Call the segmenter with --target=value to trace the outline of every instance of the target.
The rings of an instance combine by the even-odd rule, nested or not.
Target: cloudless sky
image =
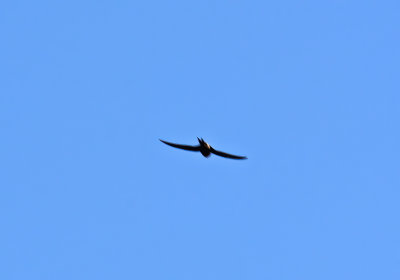
[[[3,1],[0,10],[0,279],[144,279],[204,280],[213,279],[302,279],[306,280],[335,279],[400,279],[400,111],[400,1],[99,1],[15,1]],[[202,137],[217,149],[249,157],[244,162],[215,156],[205,159],[200,154],[178,150],[162,144],[158,139],[185,144],[196,144],[196,137]]]

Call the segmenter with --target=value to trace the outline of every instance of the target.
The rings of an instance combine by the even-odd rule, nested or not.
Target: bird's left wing
[[[210,147],[211,152],[219,156],[220,156],[233,159],[247,159],[247,157],[243,156],[238,156],[222,152],[214,149],[215,148]]]
[[[200,150],[200,146],[196,146],[184,145],[172,143],[159,139],[162,142],[170,146],[181,149],[192,151],[198,151]]]

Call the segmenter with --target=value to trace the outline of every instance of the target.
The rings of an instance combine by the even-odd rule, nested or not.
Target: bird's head
[[[200,145],[204,146],[209,149],[210,149],[210,145],[206,142],[202,139],[204,138],[198,138],[197,136],[198,142],[199,140]]]

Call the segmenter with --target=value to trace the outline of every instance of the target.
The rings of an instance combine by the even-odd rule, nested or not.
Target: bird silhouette
[[[219,156],[227,158],[236,159],[247,159],[247,157],[243,156],[239,156],[230,154],[216,150],[213,148],[206,142],[201,138],[197,137],[199,144],[200,145],[194,146],[188,145],[184,145],[172,143],[159,139],[162,142],[170,146],[181,149],[191,151],[196,151],[201,153],[204,157],[208,158],[211,154],[212,153]]]

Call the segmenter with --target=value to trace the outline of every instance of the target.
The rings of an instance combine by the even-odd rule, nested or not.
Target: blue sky
[[[0,279],[252,279],[400,279],[400,168],[399,129],[400,1],[9,1],[0,6],[1,43],[0,48],[0,222]],[[196,137],[202,137],[217,149],[249,157],[247,161],[236,161],[213,156],[206,160],[199,154],[173,149],[159,142],[159,138],[178,143],[196,144]]]

